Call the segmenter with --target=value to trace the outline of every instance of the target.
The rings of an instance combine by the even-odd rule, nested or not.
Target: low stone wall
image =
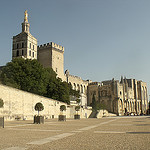
[[[97,118],[108,117],[118,116],[116,114],[110,113],[106,110],[99,110],[98,115],[97,113]]]
[[[0,84],[0,98],[3,99],[4,103],[4,107],[2,108],[0,108],[0,116],[4,116],[5,118],[5,120],[12,120],[19,119],[24,120],[22,119],[29,120],[33,120],[33,116],[38,114],[37,110],[36,112],[34,108],[34,107],[36,103],[41,102],[44,106],[44,110],[40,112],[40,115],[42,115],[46,118],[48,119],[51,118],[58,118],[58,116],[60,113],[60,106],[62,105],[66,105],[67,109],[64,113],[66,113],[67,118],[73,118],[75,113],[75,109],[70,106],[67,106],[67,104],[59,101],[44,97],[27,92],[23,91],[13,88],[6,86]],[[90,110],[82,109],[80,110],[81,116],[81,118],[85,118],[89,116]]]

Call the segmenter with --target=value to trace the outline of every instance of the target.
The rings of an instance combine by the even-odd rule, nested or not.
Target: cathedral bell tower
[[[30,34],[29,29],[30,25],[28,21],[28,16],[27,9],[24,13],[24,22],[22,24],[22,32],[19,34],[15,36],[13,36],[13,40],[12,55],[12,59],[16,58],[17,57],[21,57],[25,59],[37,59],[37,39]]]

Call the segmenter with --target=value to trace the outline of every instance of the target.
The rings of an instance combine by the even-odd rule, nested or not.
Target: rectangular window
[[[22,43],[22,48],[24,48],[24,43]]]
[[[31,42],[30,44],[30,50],[31,48]]]
[[[24,54],[24,50],[22,50],[22,57]]]
[[[33,46],[33,51],[34,49],[34,44]]]
[[[34,56],[34,51],[32,54],[33,58]]]
[[[19,50],[17,50],[17,56],[19,56]]]
[[[31,56],[31,51],[29,51],[29,56]]]

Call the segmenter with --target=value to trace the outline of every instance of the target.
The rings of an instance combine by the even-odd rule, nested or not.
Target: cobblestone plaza
[[[31,121],[11,121],[5,122],[5,128],[0,128],[0,149],[3,150],[50,150],[48,149],[57,150],[73,150],[77,149],[84,150],[88,150],[115,149],[113,150],[120,149],[128,149],[145,150],[150,148],[150,116],[129,116],[127,117],[111,117],[99,119],[85,119],[77,120],[69,119],[65,122],[60,122],[56,119],[46,120],[44,124],[35,124]]]

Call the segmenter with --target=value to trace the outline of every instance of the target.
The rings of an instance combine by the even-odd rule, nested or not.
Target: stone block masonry
[[[60,107],[61,105],[65,105],[67,106],[67,104],[59,101],[44,97],[27,92],[23,91],[13,88],[0,84],[0,98],[3,99],[4,103],[4,107],[2,108],[0,108],[0,116],[4,116],[5,120],[13,120],[17,119],[26,120],[33,120],[33,116],[38,114],[37,111],[35,111],[34,107],[36,103],[41,102],[44,106],[44,110],[40,112],[40,115],[42,115],[46,118],[48,119],[51,118],[58,118],[58,116],[60,113]],[[73,118],[75,111],[72,111],[73,107],[67,107],[67,108],[66,112],[63,112],[66,114],[67,118]],[[80,112],[82,117],[83,118],[88,117],[91,111],[89,110],[82,110],[82,108]]]

